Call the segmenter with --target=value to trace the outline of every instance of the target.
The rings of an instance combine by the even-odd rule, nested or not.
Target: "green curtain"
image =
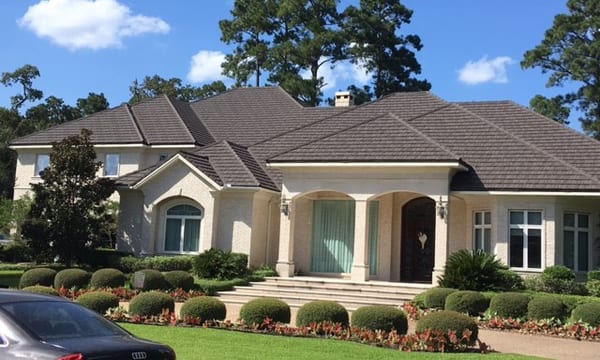
[[[378,257],[379,217],[379,201],[370,201],[369,204],[369,271],[370,275],[377,275]]]
[[[166,226],[165,251],[180,251],[181,229],[181,219],[167,219]]]
[[[311,272],[336,273],[350,273],[352,268],[354,244],[354,234],[355,204],[353,200],[315,200],[313,203],[313,220]]]
[[[198,251],[198,246],[200,235],[200,219],[186,219],[185,221],[184,238],[183,251]]]

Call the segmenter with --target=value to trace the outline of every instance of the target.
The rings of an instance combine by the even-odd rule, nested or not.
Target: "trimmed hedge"
[[[528,305],[530,298],[526,294],[513,292],[509,292],[505,293],[500,293],[494,296],[490,301],[489,312],[498,316],[505,318],[521,318],[527,316],[528,312]]]
[[[224,320],[226,317],[226,305],[219,299],[214,297],[204,296],[189,298],[182,306],[180,312],[180,318],[186,321],[186,319],[200,319],[201,323],[212,320]]]
[[[537,320],[554,318],[564,320],[568,314],[567,307],[564,302],[559,299],[555,297],[547,296],[539,296],[541,297],[536,297],[531,300],[528,305],[528,317]]]
[[[248,257],[246,254],[238,253],[226,252],[220,249],[212,248],[195,257],[193,263],[193,273],[199,277],[209,279],[228,280],[245,277],[248,273]]]
[[[457,291],[456,289],[450,288],[439,287],[435,287],[428,290],[422,293],[422,297],[425,308],[444,309],[447,296]]]
[[[150,291],[148,292],[144,292],[139,294],[132,299],[129,304],[129,314],[133,316],[137,315],[142,316],[157,316],[162,314],[163,310],[167,308],[170,312],[174,311],[175,304],[173,299],[168,294],[156,291]]]
[[[408,321],[405,314],[399,309],[391,306],[379,305],[375,305],[371,306],[365,306],[359,308],[352,313],[352,326],[369,329],[370,330],[381,330],[389,332],[395,329],[398,334],[406,334],[408,329]]]
[[[26,271],[21,277],[19,283],[19,288],[23,289],[27,287],[38,285],[51,287],[54,282],[54,278],[57,273],[54,269],[46,268],[33,268]]]
[[[459,291],[449,294],[446,300],[444,309],[447,310],[465,313],[472,316],[476,316],[484,312],[489,307],[489,300],[480,293],[476,291],[465,290],[463,291]]]
[[[571,320],[575,322],[580,321],[588,324],[592,326],[596,327],[600,326],[600,303],[586,303],[578,306],[574,309],[571,315]]]
[[[23,291],[35,293],[42,294],[46,295],[59,296],[58,292],[53,288],[49,286],[35,285],[31,286],[25,287],[21,289]]]
[[[132,274],[131,282],[135,287],[134,281],[136,274],[143,274],[144,280],[143,285],[140,289],[144,291],[157,290],[165,290],[169,287],[164,276],[160,271],[152,269],[144,269]]]
[[[106,313],[108,309],[118,307],[119,305],[119,297],[111,293],[102,291],[92,291],[94,292],[89,292],[82,295],[77,298],[77,303],[78,303],[102,315]]]
[[[428,330],[435,330],[444,332],[447,335],[449,331],[454,331],[459,338],[461,338],[463,333],[467,329],[471,331],[471,335],[469,339],[469,345],[474,345],[478,337],[478,327],[475,321],[468,316],[457,312],[444,310],[445,311],[432,312],[421,319],[417,322],[416,331],[418,333],[422,333]]]
[[[86,271],[82,269],[76,268],[72,268],[59,271],[56,275],[54,279],[54,288],[59,290],[62,286],[67,289],[78,288],[76,289],[86,288],[89,284],[90,278],[90,274]]]
[[[124,286],[126,281],[126,276],[120,270],[112,268],[103,268],[105,269],[100,269],[93,273],[90,280],[90,286],[93,288],[116,288]]]
[[[290,308],[288,304],[278,299],[270,298],[257,298],[250,301],[243,305],[240,311],[240,317],[247,325],[258,324],[263,324],[266,318],[270,318],[272,321],[282,323],[289,323],[291,316]]]
[[[194,286],[194,278],[189,272],[180,270],[175,270],[164,273],[164,277],[166,282],[171,289],[175,289],[180,288],[186,291],[191,290]]]
[[[323,300],[317,300],[305,304],[299,308],[296,317],[296,326],[307,326],[313,323],[330,322],[335,323],[339,323],[344,326],[348,326],[349,322],[349,318],[347,310],[343,306],[336,302]]]
[[[156,256],[140,258],[141,257],[128,256],[120,258],[119,263],[117,267],[125,273],[133,273],[133,272],[145,269],[152,269],[164,272],[177,270],[188,271],[192,269],[193,256],[186,256],[178,255],[176,256]]]

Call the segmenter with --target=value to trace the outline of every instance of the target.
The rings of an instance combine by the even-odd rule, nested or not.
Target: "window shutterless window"
[[[164,252],[174,252],[178,253],[185,252],[197,252],[199,249],[201,221],[203,215],[202,210],[190,205],[177,205],[167,210]]]
[[[491,216],[491,212],[487,211],[478,211],[474,213],[474,245],[475,249],[484,251],[490,254],[492,253],[491,244],[491,235],[492,231]]]
[[[120,158],[119,154],[106,154],[105,158],[104,167],[104,176],[118,176],[119,172],[119,164]]]
[[[36,159],[35,171],[34,176],[40,176],[40,173],[50,165],[50,158],[49,154],[37,154]]]
[[[510,267],[528,269],[541,269],[542,263],[542,211],[533,211],[521,210],[519,211],[510,211],[510,217],[509,259]]]
[[[573,213],[565,213],[563,217],[563,222],[564,226],[563,233],[563,264],[575,271],[589,271],[589,248],[590,244],[589,237],[589,214]]]

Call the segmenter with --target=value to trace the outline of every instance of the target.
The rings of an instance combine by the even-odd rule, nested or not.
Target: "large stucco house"
[[[10,145],[18,152],[15,198],[22,196],[48,162],[49,144],[88,127],[104,169],[101,175],[115,177],[119,184],[120,211],[118,249],[139,254],[196,254],[212,247],[249,254],[250,266],[274,265],[281,276],[300,274],[396,282],[435,282],[450,254],[460,249],[480,248],[494,254],[513,269],[523,274],[539,272],[549,265],[565,264],[582,275],[599,264],[600,174],[600,143],[509,101],[449,103],[428,92],[396,93],[365,105],[352,106],[346,93],[339,96],[340,107],[318,108],[303,107],[280,88],[241,88],[190,104],[161,96],[132,106],[124,105],[18,139]]]

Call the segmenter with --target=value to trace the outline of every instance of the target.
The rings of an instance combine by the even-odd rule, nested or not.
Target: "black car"
[[[120,327],[96,313],[78,304],[57,296],[49,296],[24,292],[16,290],[0,289],[0,359],[5,360],[109,360],[176,360],[175,352],[169,346],[137,338]]]

